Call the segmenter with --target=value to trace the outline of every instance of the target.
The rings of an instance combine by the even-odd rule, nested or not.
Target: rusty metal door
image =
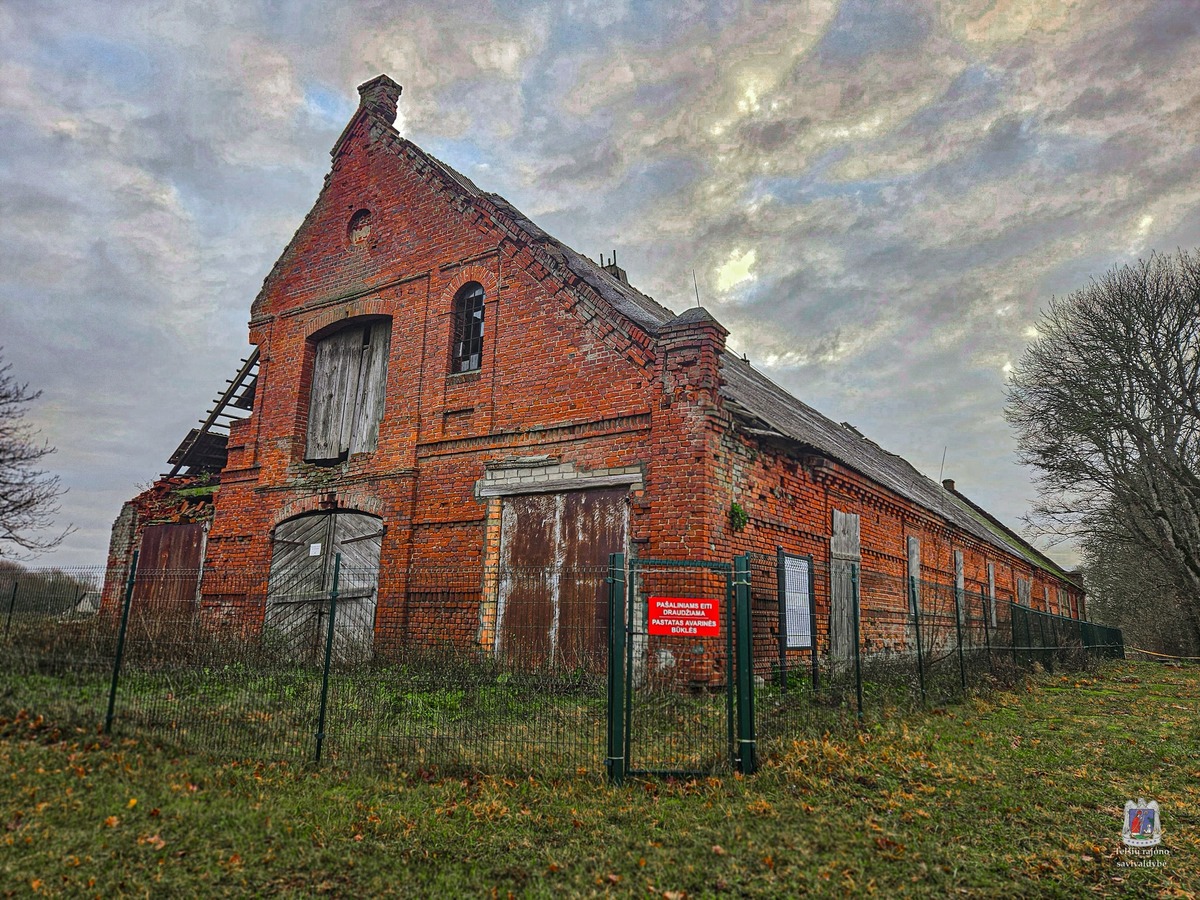
[[[523,495],[505,498],[502,509],[500,571],[497,611],[496,653],[524,669],[542,666],[601,669],[606,664],[608,625],[607,561],[610,553],[624,552],[628,525],[627,492],[624,488]]]
[[[280,524],[275,528],[265,626],[282,640],[290,653],[299,658],[314,658],[322,654],[328,624],[336,558],[341,555],[334,625],[335,648],[341,656],[370,649],[373,638],[380,550],[383,531],[381,519],[362,513],[338,511],[303,515]]]
[[[154,524],[145,528],[140,542],[139,563],[133,588],[131,608],[136,614],[156,618],[187,619],[194,613],[204,546],[204,525],[198,524]]]

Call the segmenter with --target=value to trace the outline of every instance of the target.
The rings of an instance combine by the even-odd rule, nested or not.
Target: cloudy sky
[[[1117,263],[1200,244],[1200,10],[1196,3],[1099,0],[817,0],[782,2],[353,3],[4,1],[0,3],[0,343],[18,378],[45,392],[30,414],[59,452],[49,461],[68,487],[60,519],[78,530],[38,564],[100,564],[119,504],[167,468],[165,460],[245,355],[248,308],[269,269],[318,193],[332,144],[357,103],[356,85],[384,71],[403,85],[399,131],[524,211],[548,231],[593,258],[615,249],[634,284],[677,312],[694,303],[693,268],[704,304],[731,330],[730,344],[793,393],[937,477],[942,464],[961,490],[1016,526],[1035,493],[1003,418],[1005,374],[1032,337],[1039,309]]]

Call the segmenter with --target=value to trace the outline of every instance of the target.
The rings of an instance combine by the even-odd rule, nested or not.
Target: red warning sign
[[[648,619],[648,633],[654,635],[701,636],[717,636],[719,632],[719,603],[716,599],[684,598],[651,596],[649,600]]]

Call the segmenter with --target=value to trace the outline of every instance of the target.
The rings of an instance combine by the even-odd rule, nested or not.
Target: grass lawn
[[[131,739],[104,740],[39,718],[37,709],[0,725],[0,897],[51,896],[552,896],[873,895],[1078,896],[1125,893],[1137,896],[1196,896],[1200,886],[1200,668],[1168,668],[1146,663],[1115,663],[1085,675],[1042,676],[1017,691],[777,746],[758,775],[682,782],[633,781],[615,789],[588,778],[453,777],[365,768],[351,771],[248,762],[216,762]],[[1160,802],[1164,829],[1160,869],[1123,867],[1119,826],[1124,802],[1141,796]]]

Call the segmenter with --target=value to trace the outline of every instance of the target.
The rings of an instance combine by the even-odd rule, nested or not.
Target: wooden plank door
[[[335,618],[335,642],[342,653],[367,651],[372,646],[375,626],[380,555],[383,532],[382,521],[374,516],[351,512],[339,512],[334,515],[334,537],[331,553],[341,555],[338,602]]]
[[[343,556],[338,581],[339,595],[334,628],[335,642],[340,654],[370,648],[373,636],[382,530],[381,520],[360,512],[313,513],[283,522],[275,529],[265,625],[283,642],[287,652],[298,658],[319,658],[324,652],[336,555]]]
[[[557,587],[558,507],[559,494],[530,494],[505,499],[502,506],[500,569],[497,615],[500,624],[496,637],[496,652],[509,662],[519,667],[530,668],[544,664],[551,654],[551,628],[556,604],[553,595]]]
[[[852,659],[854,654],[854,606],[852,568],[861,562],[859,515],[833,510],[831,546],[831,599],[829,633],[830,653],[834,659]]]
[[[560,532],[564,573],[559,586],[558,625],[554,641],[555,659],[565,667],[598,671],[607,665],[608,625],[609,621],[607,571],[610,553],[625,552],[628,521],[627,489],[577,491],[563,494]]]

